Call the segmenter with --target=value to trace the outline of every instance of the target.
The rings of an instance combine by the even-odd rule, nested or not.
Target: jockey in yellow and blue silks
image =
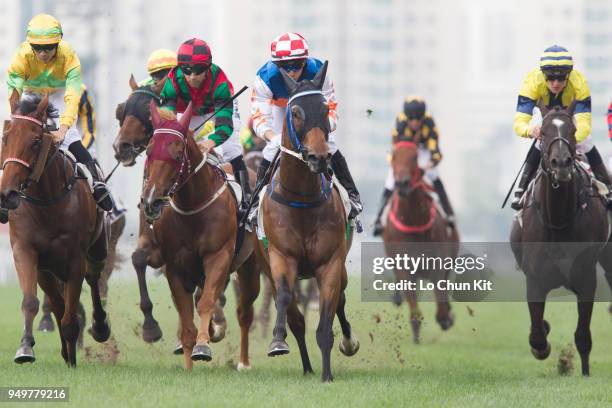
[[[110,211],[113,205],[111,197],[102,176],[91,155],[81,142],[81,136],[76,127],[80,100],[82,92],[81,67],[79,59],[68,43],[62,40],[63,32],[58,20],[48,14],[40,14],[33,17],[27,26],[26,41],[22,43],[14,56],[8,69],[7,80],[9,97],[14,91],[23,96],[24,91],[44,94],[48,94],[50,103],[58,109],[61,114],[58,122],[59,128],[51,133],[55,142],[60,144],[60,149],[70,151],[75,157],[77,161],[86,165],[94,178],[93,195],[99,207],[106,211]]]
[[[540,139],[540,125],[530,125],[532,114],[537,102],[541,99],[547,107],[551,108],[557,106],[566,107],[576,100],[574,116],[576,127],[576,152],[585,154],[596,178],[604,183],[612,190],[612,185],[605,165],[591,138],[591,98],[589,88],[583,73],[573,68],[573,59],[567,49],[557,45],[553,45],[545,50],[540,59],[540,67],[529,72],[524,80],[519,93],[516,113],[514,120],[514,131],[520,137]],[[540,161],[541,154],[537,144],[530,149],[511,207],[516,210],[521,209],[520,200],[529,183],[536,171]]]
[[[426,110],[426,103],[420,96],[408,96],[404,102],[403,110],[398,116],[392,134],[392,144],[402,141],[412,141],[418,146],[418,158],[419,166],[425,170],[425,176],[435,189],[446,216],[447,224],[454,228],[455,222],[454,212],[447,194],[438,174],[437,167],[442,158],[439,146],[439,137],[438,130],[433,118]],[[389,169],[374,226],[373,236],[377,236],[381,234],[384,228],[382,224],[382,215],[389,199],[393,192],[395,185],[392,168]]]

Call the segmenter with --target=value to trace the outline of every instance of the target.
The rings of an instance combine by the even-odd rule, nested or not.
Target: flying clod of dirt
[[[568,376],[573,374],[574,369],[574,365],[573,361],[575,355],[573,345],[571,343],[566,346],[560,350],[560,353],[557,366],[559,375],[564,376]]]
[[[379,314],[377,313],[376,313],[372,315],[372,317],[377,325],[378,324],[381,322],[381,318]]]
[[[374,340],[374,337],[372,333],[373,332],[369,332],[369,336],[371,341],[372,344]]]
[[[468,313],[470,317],[474,317],[474,310],[468,305],[466,305],[466,308]]]

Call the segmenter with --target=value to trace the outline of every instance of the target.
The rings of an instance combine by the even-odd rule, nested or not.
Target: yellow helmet
[[[166,49],[157,49],[151,53],[148,59],[147,64],[147,69],[149,74],[151,74],[164,69],[170,69],[177,66],[177,52]]]
[[[55,17],[47,14],[38,14],[31,19],[27,27],[26,36],[27,42],[31,44],[56,44],[60,42],[63,34],[61,25]]]

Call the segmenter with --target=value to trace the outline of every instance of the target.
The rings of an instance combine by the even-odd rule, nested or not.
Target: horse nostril
[[[558,163],[558,160],[556,158],[552,158],[551,161],[551,165],[555,167],[557,167]]]
[[[570,166],[572,162],[572,158],[570,157],[566,157],[565,161],[564,162],[565,167],[569,167]]]

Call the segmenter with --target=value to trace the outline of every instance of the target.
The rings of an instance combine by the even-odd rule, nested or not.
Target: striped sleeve
[[[441,161],[442,157],[439,147],[439,143],[438,130],[432,117],[428,117],[425,119],[424,126],[423,135],[426,140],[426,147],[431,154],[431,159],[435,166]]]
[[[538,70],[533,70],[528,73],[523,82],[519,93],[513,127],[516,134],[521,137],[529,137],[529,124],[531,120],[538,97],[537,76]]]
[[[257,137],[264,138],[264,133],[272,129],[272,110],[273,94],[271,90],[259,75],[258,75],[255,80],[251,96],[251,114],[253,121],[253,128]]]
[[[93,145],[95,139],[96,125],[94,108],[89,93],[85,89],[81,95],[81,99],[79,105],[79,119],[81,124],[82,134],[82,143],[85,148],[88,149]]]
[[[9,98],[14,90],[17,90],[20,95],[22,93],[25,81],[28,75],[28,66],[25,55],[21,51],[21,47],[15,54],[7,71],[7,80],[8,92]]]
[[[230,85],[227,81],[223,81],[216,86],[213,94],[215,110],[216,114],[215,119],[215,131],[208,138],[214,141],[217,147],[224,142],[230,137],[233,131],[233,122],[232,118],[233,114],[233,104],[228,101],[232,98]],[[227,106],[222,107],[223,103]]]
[[[592,119],[591,108],[591,99],[590,92],[587,81],[581,73],[576,72],[576,78],[574,82],[576,104],[574,116],[576,124],[576,142],[580,143],[586,139],[591,133],[591,123]]]
[[[329,75],[326,75],[322,90],[323,93],[329,108],[328,113],[329,122],[330,126],[330,131],[332,132],[336,129],[337,125],[337,107],[338,103],[335,95],[333,83]]]
[[[177,92],[174,86],[173,81],[168,78],[165,82],[160,94],[161,104],[161,108],[169,110],[176,113]]]
[[[396,123],[395,127],[392,132],[392,144],[394,144],[400,140],[403,137],[404,133],[407,123],[407,118],[405,114],[404,113],[400,113],[396,119]]]

